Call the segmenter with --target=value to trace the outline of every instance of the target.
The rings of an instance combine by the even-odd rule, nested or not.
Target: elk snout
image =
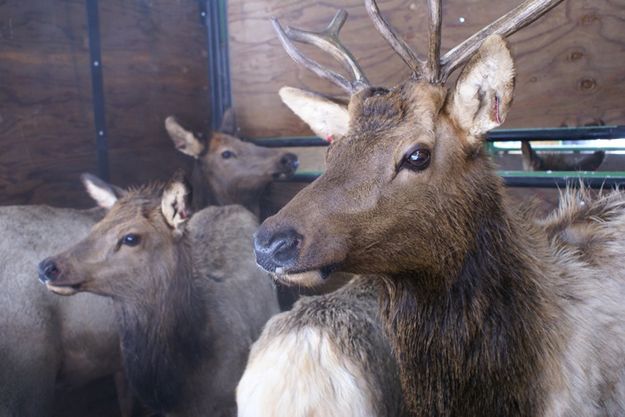
[[[43,283],[52,282],[56,280],[60,276],[61,272],[59,268],[52,258],[48,258],[39,263],[38,267],[39,275],[39,280]]]
[[[281,157],[280,161],[280,165],[284,171],[283,172],[291,174],[295,172],[299,166],[299,161],[297,155],[290,153],[286,153]]]
[[[299,255],[302,238],[294,229],[288,229],[274,233],[269,232],[267,229],[262,229],[254,236],[254,246],[257,264],[268,272],[281,272],[279,269],[287,268],[295,262]]]

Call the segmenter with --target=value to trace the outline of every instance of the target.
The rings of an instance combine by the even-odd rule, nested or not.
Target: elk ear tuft
[[[448,105],[448,112],[454,119],[460,128],[467,133],[469,141],[479,145],[487,131],[499,126],[505,121],[511,104],[514,86],[514,79],[515,73],[513,60],[509,49],[504,39],[498,35],[492,35],[485,40],[477,52],[467,64],[460,75]]]
[[[110,209],[120,197],[121,197],[126,193],[120,188],[112,185],[91,174],[83,173],[81,176],[81,180],[87,192],[94,201],[101,207],[106,209]]]
[[[177,171],[164,188],[161,201],[161,211],[165,219],[170,226],[177,231],[180,231],[182,227],[191,216],[191,206],[192,192],[191,185],[185,177],[183,171]]]
[[[335,140],[343,136],[347,133],[349,126],[349,113],[346,105],[334,101],[315,93],[291,87],[282,87],[279,92],[282,101],[299,117],[308,124],[313,132],[320,137],[327,140],[331,138]]]
[[[192,157],[196,158],[200,156],[204,149],[204,145],[193,133],[188,131],[181,126],[173,116],[170,116],[165,119],[165,127],[176,148],[181,152]]]

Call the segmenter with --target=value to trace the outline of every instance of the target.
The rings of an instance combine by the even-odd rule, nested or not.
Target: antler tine
[[[427,70],[426,63],[419,59],[415,53],[407,44],[403,39],[401,39],[395,30],[381,15],[379,9],[375,0],[364,0],[366,9],[378,32],[383,36],[393,49],[411,69],[416,76],[424,75]]]
[[[509,36],[525,26],[531,23],[558,4],[564,0],[527,0],[494,22],[485,27],[445,54],[441,60],[441,79],[445,81],[452,72],[471,57],[477,50],[482,43],[484,39],[493,34],[498,34],[504,37]]]
[[[428,70],[427,69],[429,80],[436,83],[439,79],[440,69],[440,56],[441,34],[441,21],[442,17],[441,4],[441,0],[428,0],[429,18],[429,50],[427,62]]]
[[[318,33],[288,27],[284,31],[277,19],[273,18],[272,23],[286,51],[293,60],[323,78],[332,82],[348,92],[353,93],[365,87],[370,85],[363,71],[350,51],[343,46],[339,39],[339,33],[347,18],[347,11],[340,9],[336,14],[326,29]],[[292,41],[313,45],[330,54],[342,64],[354,77],[353,81],[348,80],[340,74],[324,67],[315,61],[303,55],[294,45]]]

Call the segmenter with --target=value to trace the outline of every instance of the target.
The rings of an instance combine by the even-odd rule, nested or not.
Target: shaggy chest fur
[[[546,304],[546,291],[540,286],[541,279],[532,268],[528,268],[524,250],[492,236],[492,225],[484,224],[472,251],[466,255],[459,274],[451,280],[447,277],[428,276],[427,271],[407,273],[399,276],[385,277],[386,289],[382,295],[382,311],[401,371],[402,386],[413,416],[540,416],[546,399],[544,369],[549,354],[547,346],[555,338],[550,332],[551,317]],[[436,282],[450,282],[450,286],[436,287]]]
[[[195,293],[191,282],[171,284],[163,293],[161,300],[138,305],[124,305],[119,309],[120,323],[120,334],[123,362],[131,386],[139,398],[154,411],[169,412],[177,408],[184,399],[185,386],[199,363],[210,354],[210,346],[204,339],[204,327],[198,329],[198,325],[205,326],[206,320],[202,301]]]

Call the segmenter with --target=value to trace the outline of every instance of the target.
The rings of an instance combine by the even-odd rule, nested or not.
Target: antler
[[[272,23],[286,51],[293,60],[317,74],[317,75],[330,81],[352,94],[357,91],[370,85],[362,70],[354,57],[341,43],[339,39],[339,33],[347,18],[347,12],[341,8],[336,14],[326,29],[317,33],[287,27],[285,31],[276,18],[272,18]],[[303,55],[295,46],[292,41],[313,45],[330,54],[341,63],[353,76],[355,80],[348,80],[340,74],[325,68],[315,61]]]
[[[482,29],[445,54],[441,60],[441,79],[446,80],[449,75],[457,68],[466,61],[477,51],[484,39],[491,35],[496,34],[506,37],[514,33],[525,26],[531,23],[564,0],[527,0],[497,20]]]
[[[429,46],[427,61],[422,60],[399,36],[396,31],[382,16],[375,0],[364,0],[366,9],[376,28],[412,71],[415,77],[427,79],[431,83],[441,83],[446,81],[450,74],[473,55],[488,36],[496,34],[506,37],[534,21],[564,0],[527,0],[505,15],[482,29],[440,58],[441,30],[441,0],[428,0],[429,20]],[[293,60],[351,93],[370,85],[352,54],[339,42],[338,35],[347,17],[347,11],[339,10],[327,28],[318,33],[289,28],[285,31],[274,17],[272,22],[285,49]],[[328,52],[343,64],[354,76],[354,81],[348,80],[340,74],[325,68],[315,61],[306,57],[293,45],[292,41],[310,44]]]
[[[440,67],[439,63],[441,31],[441,0],[428,0],[429,12],[429,46],[428,61],[421,60],[418,56],[407,44],[404,40],[400,38],[396,31],[382,16],[375,0],[365,0],[365,7],[377,30],[384,37],[394,50],[410,68],[415,76],[418,78],[422,77],[427,79],[431,82],[437,82],[439,77],[439,71]]]

